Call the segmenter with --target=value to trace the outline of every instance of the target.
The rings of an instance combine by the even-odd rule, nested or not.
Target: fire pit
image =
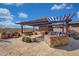
[[[54,47],[66,45],[68,44],[68,36],[61,34],[63,35],[58,35],[60,34],[56,35],[55,34],[53,35],[46,35],[44,36],[44,40],[50,47]]]

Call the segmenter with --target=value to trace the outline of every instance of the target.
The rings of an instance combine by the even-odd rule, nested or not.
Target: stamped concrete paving
[[[39,55],[44,56],[67,56],[72,55],[70,56],[75,55],[79,56],[79,41],[77,40],[73,40],[75,39],[70,38],[69,43],[69,45],[55,48],[51,48],[44,42],[43,41],[38,43],[28,43],[22,42],[21,38],[16,38],[18,39],[14,39],[2,40],[0,38],[0,55],[5,56],[10,56],[8,55],[15,56],[23,56],[21,55],[26,56],[30,56],[28,55],[35,56],[41,56]]]

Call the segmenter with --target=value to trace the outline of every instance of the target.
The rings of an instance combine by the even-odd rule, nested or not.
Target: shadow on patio
[[[5,39],[0,39],[0,43],[1,42],[11,43],[12,42]]]
[[[71,51],[79,49],[79,40],[76,40],[72,38],[69,38],[69,44],[68,45],[59,47],[55,47],[56,49],[60,49],[68,51]]]

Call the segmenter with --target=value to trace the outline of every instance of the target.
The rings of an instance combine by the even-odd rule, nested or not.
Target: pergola
[[[23,22],[16,23],[16,24],[20,24],[21,26],[21,31],[23,34],[23,25],[38,26],[51,26],[53,28],[62,28],[63,32],[64,30],[64,26],[66,30],[66,34],[67,33],[69,29],[69,25],[72,20],[72,18],[75,14],[74,12],[73,14],[69,14],[62,16],[50,17],[38,19],[33,21]]]
[[[21,22],[15,24],[20,24],[21,26],[21,33],[23,33],[23,25],[26,25],[33,26],[33,30],[34,28],[34,26],[41,26],[39,25],[47,22],[48,22],[47,18],[44,18],[45,19],[32,20],[34,21],[22,22]]]

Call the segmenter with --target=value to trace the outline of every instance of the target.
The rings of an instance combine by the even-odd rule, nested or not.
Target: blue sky
[[[57,4],[59,3],[36,3],[30,4],[32,3],[24,3],[26,4],[20,3],[14,3],[16,4],[10,3],[1,3],[0,6],[0,25],[7,27],[11,27],[15,28],[16,27],[21,27],[19,25],[15,24],[16,22],[27,21],[35,20],[42,17],[47,17],[58,16],[71,13],[77,13],[77,16],[73,17],[73,22],[76,21],[74,22],[79,21],[78,18],[79,20],[79,4],[75,3],[77,4],[70,3],[70,4],[63,3]]]

